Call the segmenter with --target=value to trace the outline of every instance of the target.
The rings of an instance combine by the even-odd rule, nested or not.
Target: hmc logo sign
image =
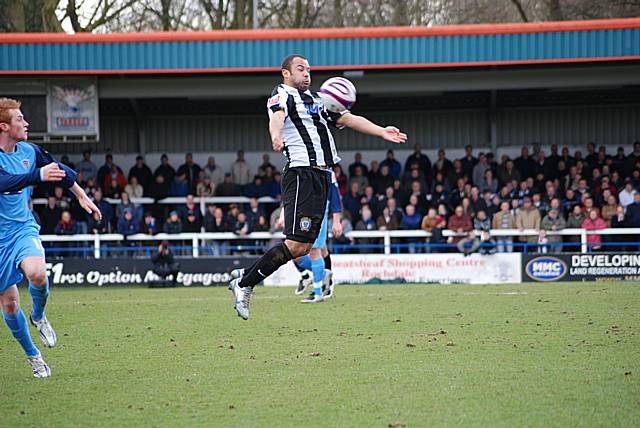
[[[567,266],[565,262],[558,258],[549,256],[540,256],[542,257],[537,257],[531,260],[526,264],[525,273],[528,277],[536,281],[541,281],[545,282],[550,281],[557,281],[564,277],[567,273]]]

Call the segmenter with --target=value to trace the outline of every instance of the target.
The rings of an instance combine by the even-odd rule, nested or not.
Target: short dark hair
[[[281,69],[291,71],[291,69],[292,63],[295,58],[300,58],[304,60],[308,60],[307,58],[302,55],[298,54],[292,54],[284,58],[284,59],[281,66]]]

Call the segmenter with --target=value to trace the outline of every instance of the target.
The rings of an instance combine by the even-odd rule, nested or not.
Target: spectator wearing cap
[[[149,196],[151,187],[153,180],[153,175],[150,168],[146,165],[144,159],[142,155],[138,155],[136,158],[136,163],[129,171],[128,180],[130,184],[134,177],[137,181],[137,182],[141,187],[145,194],[139,196],[135,195],[134,196],[134,192],[129,192],[132,197],[136,197]]]
[[[161,164],[154,170],[154,184],[150,190],[150,196],[157,200],[165,198],[170,195],[172,185],[175,175],[175,169],[170,164],[167,154],[163,154],[161,157]]]
[[[400,177],[401,169],[401,165],[395,158],[393,150],[387,150],[386,157],[380,164],[381,169],[383,165],[387,165],[389,168],[389,175],[396,179]]]
[[[135,215],[136,206],[130,201],[129,194],[125,192],[121,192],[121,198],[120,202],[116,208],[116,219],[118,220],[124,216],[124,211],[130,208]]]
[[[118,218],[117,231],[118,233],[123,235],[126,237],[139,233],[139,222],[134,217],[134,212],[132,208],[127,208],[124,210],[123,217]]]
[[[539,210],[533,206],[531,198],[527,196],[523,199],[523,205],[516,212],[516,227],[521,231],[528,229],[540,230],[540,224],[541,220]],[[521,236],[519,240],[530,244],[538,241],[538,236]]]
[[[163,230],[165,233],[172,234],[177,234],[182,233],[183,227],[181,220],[177,211],[173,210],[170,213],[164,225]]]

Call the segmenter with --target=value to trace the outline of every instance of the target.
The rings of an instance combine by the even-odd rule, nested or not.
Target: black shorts
[[[314,243],[320,231],[326,207],[329,187],[329,180],[327,171],[311,167],[295,167],[287,169],[282,180],[282,196],[285,219],[284,234],[288,240],[306,243]]]

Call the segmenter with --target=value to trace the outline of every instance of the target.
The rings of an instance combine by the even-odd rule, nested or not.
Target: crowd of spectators
[[[448,159],[444,149],[438,150],[437,159],[431,160],[417,143],[403,166],[389,149],[384,159],[365,162],[361,153],[356,153],[352,164],[334,166],[344,207],[343,230],[424,230],[432,234],[426,243],[442,252],[454,246],[467,253],[475,250],[509,252],[527,247],[539,252],[558,252],[565,248],[576,250],[577,237],[564,237],[549,233],[568,228],[595,230],[610,227],[640,227],[640,142],[636,142],[628,155],[621,147],[613,154],[607,152],[607,147],[588,143],[584,154],[579,150],[571,154],[566,147],[561,150],[553,143],[548,154],[538,144],[522,147],[520,156],[513,158],[503,154],[499,160],[490,153],[476,152],[469,145],[460,159]],[[115,232],[128,236],[137,233],[228,232],[245,235],[255,231],[276,231],[277,204],[258,204],[257,198],[269,196],[278,200],[280,196],[280,174],[265,153],[261,165],[254,169],[245,161],[244,152],[239,150],[235,161],[226,168],[219,166],[212,155],[204,167],[195,163],[191,154],[186,154],[184,164],[174,168],[166,155],[162,155],[160,164],[153,172],[139,155],[127,175],[108,152],[105,156],[105,164],[98,169],[91,159],[91,152],[86,151],[76,166],[65,157],[61,160],[78,171],[78,180],[103,212],[103,221],[89,217],[61,187],[38,186],[36,196],[47,197],[47,204],[37,210],[44,234],[106,233]],[[245,196],[251,198],[248,204],[220,204],[207,206],[203,215],[193,196]],[[140,205],[130,200],[143,197],[159,200],[170,196],[186,197],[186,202],[173,207],[161,204]],[[493,236],[492,231],[501,229],[535,229],[536,235],[523,237]],[[410,252],[425,250],[425,238],[403,239]],[[595,251],[603,246],[603,236],[588,234],[588,243]],[[105,198],[121,199],[119,204],[111,205]],[[361,240],[359,244],[376,244],[375,240]],[[444,230],[455,232],[456,236],[445,237]],[[349,243],[350,239],[343,236],[337,243]]]

